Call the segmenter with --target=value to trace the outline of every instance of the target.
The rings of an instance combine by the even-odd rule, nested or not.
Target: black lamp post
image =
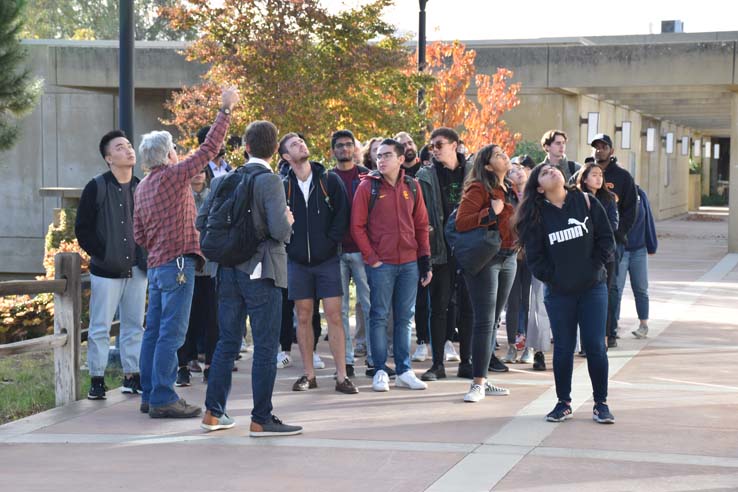
[[[426,14],[425,9],[428,0],[419,0],[419,19],[418,42],[418,71],[422,73],[425,69],[426,61]],[[422,111],[424,108],[424,90],[420,89],[418,92],[418,106]]]
[[[126,133],[132,144],[134,141],[134,127],[133,122],[134,104],[134,15],[133,0],[120,0],[119,7],[119,128]]]

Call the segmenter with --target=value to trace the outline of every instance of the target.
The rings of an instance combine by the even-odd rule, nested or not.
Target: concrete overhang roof
[[[635,36],[493,41],[475,41],[464,43],[477,51],[476,67],[483,73],[493,73],[500,65],[515,71],[515,81],[522,82],[524,92],[536,92],[545,89],[574,94],[590,95],[625,106],[651,117],[670,121],[713,136],[729,136],[731,124],[731,98],[738,90],[738,70],[736,62],[736,50],[738,43],[738,32]]]

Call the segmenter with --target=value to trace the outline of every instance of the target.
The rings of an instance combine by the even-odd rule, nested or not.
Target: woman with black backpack
[[[589,375],[592,383],[594,400],[593,419],[600,423],[615,423],[607,405],[608,367],[605,339],[605,329],[607,313],[607,293],[605,264],[611,259],[614,248],[614,236],[605,210],[596,198],[566,185],[563,174],[554,166],[543,164],[533,170],[524,191],[523,200],[514,219],[515,228],[532,274],[545,284],[545,306],[550,320],[554,341],[553,367],[558,401],[555,407],[546,417],[547,421],[558,422],[571,418],[571,385],[577,326],[581,327],[582,344],[586,352]]]

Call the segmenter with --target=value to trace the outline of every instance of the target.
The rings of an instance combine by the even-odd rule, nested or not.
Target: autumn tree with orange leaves
[[[512,132],[502,117],[505,113],[519,104],[518,93],[521,87],[520,83],[508,84],[514,73],[510,70],[500,67],[494,75],[477,74],[474,64],[476,54],[475,50],[467,50],[464,44],[457,41],[453,43],[436,42],[429,45],[427,49],[427,68],[435,79],[435,84],[429,88],[426,96],[427,114],[432,128],[444,126],[457,130],[469,150],[475,151],[487,144],[494,143],[499,144],[510,156],[514,151],[516,143],[521,140],[521,134]],[[477,90],[477,102],[470,100],[466,95],[473,81]]]
[[[340,129],[350,129],[362,140],[377,136],[387,136],[401,130],[416,132],[425,126],[424,116],[417,111],[416,95],[419,88],[428,85],[430,78],[415,71],[403,38],[397,37],[393,26],[381,20],[384,9],[392,4],[393,0],[373,0],[357,8],[332,14],[320,5],[319,0],[225,0],[217,8],[207,0],[190,0],[179,7],[166,9],[162,12],[177,29],[198,29],[200,36],[185,52],[188,60],[209,65],[201,84],[174,93],[167,105],[173,116],[164,122],[175,126],[192,145],[196,131],[213,120],[219,94],[218,86],[235,85],[240,90],[241,100],[233,114],[232,133],[240,133],[252,119],[269,119],[283,132],[300,131],[309,139],[313,154],[327,157],[331,132]]]

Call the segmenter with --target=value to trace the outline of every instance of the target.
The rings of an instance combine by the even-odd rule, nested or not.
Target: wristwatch
[[[229,108],[221,108],[220,111],[227,115],[230,115],[231,113],[231,109]]]

